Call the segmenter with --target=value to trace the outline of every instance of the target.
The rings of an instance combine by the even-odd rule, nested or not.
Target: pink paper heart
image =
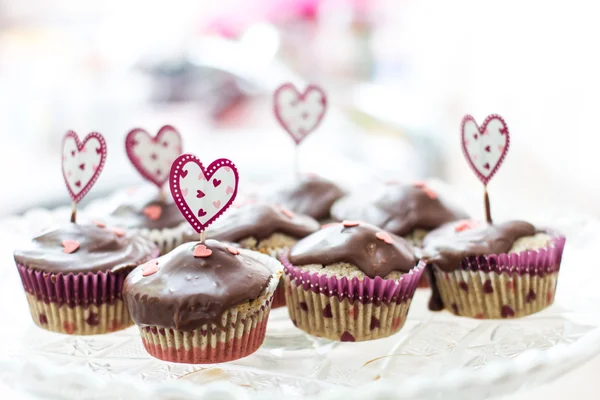
[[[159,219],[162,214],[162,207],[158,205],[151,205],[146,207],[143,211],[144,215],[150,219],[151,220],[155,221]]]
[[[327,99],[323,90],[319,87],[315,85],[308,85],[302,94],[292,83],[285,83],[278,88],[274,93],[274,112],[277,119],[281,125],[288,133],[297,145],[303,141],[305,137],[316,129],[320,123],[326,111],[327,105]]]
[[[213,162],[205,169],[198,158],[190,154],[183,154],[176,159],[171,168],[169,183],[173,199],[185,218],[197,232],[201,232],[222,214],[233,202],[237,194],[239,176],[236,167],[229,159],[219,159]],[[223,191],[221,188],[195,178],[201,175],[208,181],[215,179],[232,188],[233,192]],[[200,198],[196,197],[199,190],[205,195]]]
[[[143,177],[157,186],[162,187],[169,177],[168,172],[174,159],[181,154],[178,150],[182,145],[182,140],[181,136],[175,128],[169,125],[164,125],[153,138],[146,130],[139,128],[134,129],[129,132],[126,137],[125,144],[127,154],[131,162],[137,170]]]
[[[72,240],[64,240],[62,243],[64,253],[69,254],[73,253],[74,252],[80,247],[80,243],[78,241]]]
[[[503,162],[509,148],[510,140],[509,132],[505,122],[499,115],[491,115],[486,118],[480,128],[472,116],[467,115],[462,120],[461,131],[461,137],[463,152],[472,169],[485,186],[495,174]],[[471,141],[466,139],[472,137],[477,140]]]
[[[69,193],[74,202],[77,203],[87,194],[96,181],[103,168],[106,158],[106,144],[102,135],[96,132],[91,133],[81,142],[75,132],[70,131],[65,134],[63,141],[63,148],[62,167],[63,177]],[[94,152],[85,152],[84,149],[88,146],[92,146],[98,150]],[[96,169],[85,168],[86,164],[97,165]],[[72,155],[67,158],[66,155]]]
[[[194,257],[199,258],[203,258],[208,257],[212,254],[212,250],[208,249],[205,245],[201,244],[194,248],[193,255]]]

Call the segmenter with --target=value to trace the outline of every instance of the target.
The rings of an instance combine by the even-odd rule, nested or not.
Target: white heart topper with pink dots
[[[91,133],[81,142],[75,132],[70,131],[65,134],[63,141],[62,158],[62,169],[64,180],[70,195],[74,202],[78,204],[95,183],[103,168],[106,158],[107,151],[105,141],[102,135],[96,132]]]
[[[219,159],[213,162],[205,169],[198,158],[190,154],[182,154],[174,161],[170,170],[169,183],[173,199],[184,217],[196,231],[200,233],[228,209],[235,199],[238,189],[239,176],[236,167],[229,159]]]
[[[170,168],[173,162],[182,152],[182,138],[176,129],[172,126],[166,125],[161,128],[156,136],[152,137],[146,130],[138,128],[131,130],[126,137],[126,152],[131,162],[142,176],[159,187],[162,187],[169,177]]]
[[[300,93],[292,83],[285,83],[278,88],[274,93],[274,112],[277,119],[282,126],[290,135],[297,145],[298,145],[304,138],[318,127],[326,111],[327,105],[327,99],[323,90],[319,87],[315,85],[311,85],[307,86],[304,92]]]
[[[499,115],[489,115],[480,128],[471,115],[466,115],[462,121],[462,146],[464,154],[473,170],[485,186],[488,183],[500,167],[509,149],[510,139],[508,128],[504,120]]]

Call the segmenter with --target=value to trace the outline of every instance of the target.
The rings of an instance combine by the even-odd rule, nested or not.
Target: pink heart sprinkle
[[[124,237],[125,235],[125,231],[119,228],[113,228],[112,231],[118,237]]]
[[[416,188],[425,188],[426,186],[426,182],[422,181],[416,181],[412,183],[412,186]]]
[[[219,207],[220,209],[221,204],[220,200],[215,200],[217,201],[213,201],[213,206],[218,209]]]
[[[280,210],[282,214],[283,214],[290,219],[293,219],[295,216],[295,214],[291,211],[283,207],[279,207]]]
[[[158,260],[154,259],[149,261],[142,265],[142,276],[146,277],[151,275],[157,272],[159,268],[158,267]]]
[[[233,255],[238,255],[240,254],[239,250],[233,247],[227,245],[226,250]]]
[[[155,221],[159,219],[162,213],[162,207],[161,207],[157,205],[151,205],[146,207],[143,211],[144,215],[150,219],[151,220]]]
[[[181,190],[182,194],[184,197],[187,196],[188,192],[188,188],[183,189]]]
[[[477,226],[477,222],[470,220],[461,220],[463,221],[459,221],[455,227],[455,232],[460,232],[471,229]]]
[[[425,193],[430,199],[435,200],[437,197],[437,193],[431,189],[427,187],[426,187],[423,189]]]
[[[208,257],[212,254],[212,250],[208,249],[205,245],[201,244],[194,248],[193,256],[197,258],[204,258]]]
[[[337,225],[337,223],[333,222],[332,223],[328,223],[321,226],[321,229],[323,229],[333,226]]]
[[[73,253],[74,252],[79,248],[80,244],[78,241],[72,240],[65,240],[61,243],[64,248],[64,253],[69,254]]]
[[[388,244],[392,244],[393,242],[393,240],[389,233],[382,231],[380,231],[375,234],[376,238],[381,240]]]
[[[105,228],[106,226],[104,222],[96,220],[93,221],[93,222],[97,227],[101,228]]]
[[[356,221],[346,220],[343,221],[343,226],[346,227],[354,227],[359,226],[360,223]]]
[[[233,189],[231,186],[228,186],[226,190],[226,194],[228,195],[233,193],[234,190]]]

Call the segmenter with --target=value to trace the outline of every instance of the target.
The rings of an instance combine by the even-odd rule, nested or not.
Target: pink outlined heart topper
[[[182,138],[178,131],[170,125],[167,125],[162,127],[153,138],[146,130],[139,128],[134,129],[129,132],[126,137],[125,144],[127,154],[132,164],[143,177],[157,186],[161,188],[169,178],[169,174],[172,163],[182,153]]]
[[[212,162],[206,169],[196,156],[189,154],[181,154],[172,164],[169,176],[169,185],[173,199],[184,217],[195,230],[199,233],[203,231],[213,222],[225,212],[234,201],[238,191],[239,175],[236,166],[228,159],[218,159]]]
[[[77,133],[70,131],[65,134],[62,147],[62,171],[65,183],[71,197],[75,203],[79,203],[95,183],[103,168],[105,163],[107,152],[106,142],[103,136],[97,132],[93,132],[87,135],[82,142],[79,139]]]
[[[327,98],[324,91],[318,86],[314,85],[308,85],[302,94],[293,84],[288,82],[280,86],[274,93],[273,106],[275,115],[280,124],[288,133],[297,145],[301,143],[306,137],[318,127],[325,114],[327,107]]]
[[[492,115],[488,116],[479,128],[474,118],[470,115],[466,115],[463,119],[461,124],[462,134],[461,138],[463,152],[472,169],[485,186],[487,185],[500,167],[509,149],[510,139],[508,128],[504,120],[499,115]]]

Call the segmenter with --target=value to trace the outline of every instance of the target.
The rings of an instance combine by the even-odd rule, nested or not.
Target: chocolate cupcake
[[[344,195],[344,191],[335,183],[313,174],[308,174],[289,182],[270,191],[261,199],[265,202],[280,205],[296,213],[307,215],[321,222],[330,222],[330,210],[333,203]]]
[[[185,241],[186,233],[190,231],[189,226],[174,202],[170,194],[166,194],[161,197],[154,187],[145,187],[140,189],[119,193],[114,200],[120,204],[108,217],[109,224],[137,233],[141,236],[153,241],[160,248],[160,254],[164,254],[173,249]]]
[[[435,191],[422,182],[418,182],[411,184],[390,183],[368,190],[360,190],[342,198],[335,203],[332,208],[332,216],[337,220],[361,220],[376,226],[384,230],[402,237],[415,246],[419,248],[424,237],[430,230],[437,228],[445,223],[466,218],[466,214],[441,198]]]
[[[224,216],[208,229],[207,235],[217,240],[236,243],[240,247],[261,252],[276,258],[284,251],[288,250],[299,240],[320,229],[320,224],[311,217],[294,213],[282,207],[273,205],[254,203],[232,209],[229,214]],[[285,295],[282,280],[274,296],[272,308],[277,308],[285,305]]]
[[[122,287],[126,276],[135,267],[157,256],[158,251],[152,242],[139,236],[134,236],[119,229],[110,229],[101,224],[95,225],[71,224],[44,231],[32,239],[28,246],[13,252],[26,294],[33,320],[41,328],[60,333],[86,335],[107,333],[133,325],[122,299]]]
[[[244,249],[240,250],[215,240],[208,240],[204,243],[185,243],[166,255],[140,266],[129,275],[124,285],[124,297],[134,322],[139,326],[144,346],[151,356],[167,361],[187,363],[218,363],[242,358],[256,351],[263,342],[273,294],[281,274],[281,264],[271,257]]]
[[[553,301],[566,237],[551,231],[537,229],[532,224],[521,221],[513,221],[492,225],[485,223],[466,220],[447,224],[433,231],[426,236],[423,243],[423,256],[428,260],[433,292],[430,307],[433,311],[445,308],[457,315],[475,318],[505,318],[520,317],[537,312],[551,305]]]
[[[387,337],[397,332],[403,325],[425,264],[418,261],[410,244],[402,238],[363,222],[345,221],[341,223],[333,223],[298,242],[289,252],[280,256],[284,267],[284,278],[289,315],[296,326],[312,335],[342,341],[363,341]]]

